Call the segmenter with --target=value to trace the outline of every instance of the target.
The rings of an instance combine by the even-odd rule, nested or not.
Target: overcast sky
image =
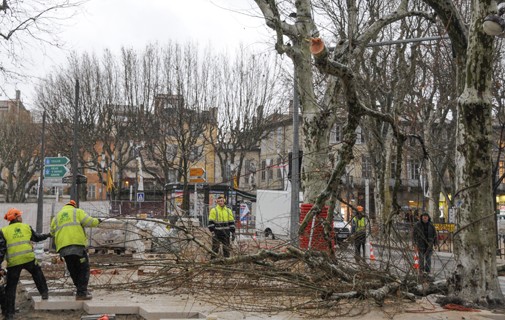
[[[35,64],[29,71],[35,76],[42,77],[53,69],[55,64],[64,64],[69,51],[81,52],[85,51],[101,53],[106,47],[117,53],[122,46],[142,49],[146,44],[158,41],[161,45],[170,40],[181,42],[196,41],[202,46],[209,44],[216,50],[227,49],[231,52],[242,43],[252,50],[266,49],[271,35],[266,28],[263,20],[254,15],[256,8],[253,0],[91,0],[79,10],[78,16],[67,22],[61,37],[66,44],[66,50],[46,48],[46,54],[38,53],[30,53]],[[31,109],[33,105],[33,86],[37,79],[29,80],[7,85],[0,99],[14,98],[16,89],[21,89],[23,102]],[[268,50],[274,50],[271,44]]]

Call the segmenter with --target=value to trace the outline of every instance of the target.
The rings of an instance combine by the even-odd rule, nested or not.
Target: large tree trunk
[[[492,196],[492,141],[490,81],[492,65],[492,47],[493,39],[482,32],[482,19],[491,9],[490,0],[474,2],[466,60],[465,87],[458,101],[457,128],[456,173],[456,189],[455,202],[460,205],[456,216],[457,224],[457,233],[455,237],[455,251],[457,266],[450,280],[450,292],[461,298],[485,305],[489,303],[503,303],[503,297],[497,277],[496,260],[496,239],[494,214]]]

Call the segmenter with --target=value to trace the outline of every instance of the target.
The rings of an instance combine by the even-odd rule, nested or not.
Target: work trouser
[[[37,259],[33,261],[23,264],[7,268],[7,281],[5,289],[5,311],[3,311],[6,316],[13,316],[15,312],[15,304],[17,284],[18,284],[21,272],[24,269],[28,271],[32,276],[34,282],[38,290],[41,295],[48,293],[48,289],[45,277],[40,266],[39,267]]]
[[[230,246],[230,231],[229,229],[227,230],[215,230],[212,237],[212,248],[213,254],[212,252],[211,259],[212,259],[216,258],[218,253],[219,253],[220,246],[222,245],[223,255],[225,258],[230,256],[231,247]]]
[[[77,291],[76,296],[86,296],[88,293],[88,285],[89,281],[90,271],[89,259],[87,253],[84,251],[83,255],[67,255],[63,257],[64,259],[71,278],[75,286]]]
[[[355,255],[355,257],[361,257],[365,258],[365,248],[366,238],[366,234],[363,232],[357,231],[354,235]]]
[[[6,314],[5,293],[5,286],[3,285],[1,286],[0,287],[0,306],[2,313],[2,315],[4,315]]]
[[[419,270],[421,273],[425,273],[427,274],[431,272],[431,259],[433,252],[433,247],[418,247],[419,253],[418,251],[419,257]]]

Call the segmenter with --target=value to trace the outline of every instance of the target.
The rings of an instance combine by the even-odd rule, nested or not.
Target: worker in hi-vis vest
[[[9,222],[9,225],[2,228],[0,232],[0,265],[4,259],[7,261],[7,282],[5,288],[5,301],[3,305],[2,312],[6,319],[14,319],[15,307],[16,291],[21,272],[24,269],[30,273],[43,300],[48,300],[48,288],[45,277],[33,250],[32,242],[39,242],[47,239],[51,234],[40,234],[36,232],[27,224],[23,223],[22,212],[16,208],[10,208],[3,218]]]
[[[88,291],[88,287],[90,272],[89,258],[86,249],[88,242],[84,227],[96,227],[101,221],[101,219],[97,219],[90,216],[83,210],[78,208],[75,200],[70,200],[57,214],[53,219],[51,223],[51,233],[55,239],[56,250],[63,259],[64,259],[71,278],[76,288],[76,300],[89,300],[93,298]]]
[[[211,259],[216,258],[222,244],[223,255],[225,258],[230,256],[231,247],[229,242],[235,240],[235,219],[232,210],[225,205],[225,197],[221,194],[217,200],[217,205],[209,211],[208,227],[212,235],[212,252]]]
[[[355,211],[355,215],[352,220],[351,229],[353,236],[355,247],[355,257],[357,258],[361,257],[365,258],[365,254],[366,232],[366,219],[363,213],[363,206],[357,206],[357,210]]]

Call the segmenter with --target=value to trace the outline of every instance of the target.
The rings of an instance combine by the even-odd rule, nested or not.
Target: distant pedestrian
[[[222,245],[223,255],[225,258],[230,257],[230,250],[231,252],[230,241],[235,241],[235,219],[232,210],[225,205],[225,197],[221,195],[217,200],[217,205],[209,211],[208,227],[212,235],[212,252],[211,259],[216,258],[220,248]]]
[[[89,300],[93,298],[88,291],[88,287],[90,272],[89,258],[86,249],[88,242],[84,227],[96,227],[101,221],[101,219],[97,219],[90,216],[83,210],[78,208],[75,200],[70,200],[53,219],[51,223],[51,233],[55,238],[56,252],[64,259],[72,280],[77,290],[76,295],[76,300]]]
[[[416,222],[414,226],[413,240],[415,248],[418,252],[419,256],[419,263],[420,267],[419,270],[421,274],[429,274],[431,271],[431,259],[433,252],[433,248],[438,242],[437,237],[437,233],[435,228],[431,221],[431,218],[427,212],[423,212],[420,217],[420,221]]]
[[[5,301],[1,308],[6,320],[14,319],[15,309],[16,291],[20,276],[23,269],[30,273],[43,300],[48,300],[48,288],[44,274],[35,256],[31,242],[39,242],[47,239],[51,234],[40,234],[34,231],[31,226],[22,222],[22,212],[16,208],[10,208],[3,218],[9,222],[9,225],[2,228],[0,232],[0,265],[4,259],[7,261],[7,279],[5,289]]]
[[[366,219],[364,215],[364,210],[362,206],[357,206],[357,210],[355,211],[355,215],[352,220],[351,227],[351,232],[353,236],[355,248],[355,258],[365,257],[366,230]]]

